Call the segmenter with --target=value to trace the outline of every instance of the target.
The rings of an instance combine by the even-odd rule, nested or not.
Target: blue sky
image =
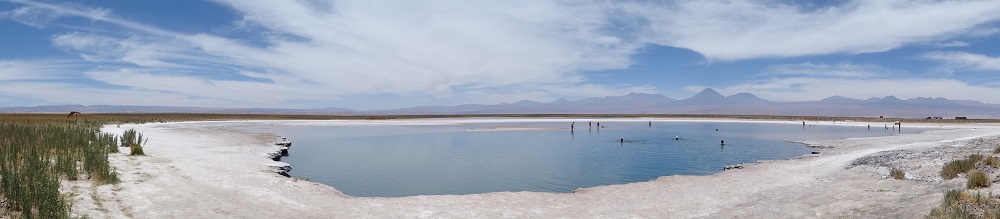
[[[29,106],[58,104],[309,108],[342,107],[357,109],[381,109],[428,105],[491,104],[524,100],[546,101],[627,94],[631,92],[658,93],[680,100],[710,86],[725,95],[748,91],[766,99],[780,101],[817,100],[834,95],[863,99],[893,95],[900,98],[941,97],[1000,104],[1000,5],[1000,1],[939,1],[917,0],[847,1],[704,1],[329,1],[213,0],[132,1],[128,0],[56,1],[0,0],[0,106]]]

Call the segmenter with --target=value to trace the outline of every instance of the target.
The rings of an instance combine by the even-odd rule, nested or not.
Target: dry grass
[[[963,159],[959,160],[955,160],[948,163],[944,166],[940,174],[942,178],[946,179],[950,179],[957,178],[958,174],[965,173],[975,168],[975,162],[967,159]]]
[[[995,168],[1000,168],[1000,159],[997,158],[992,156],[989,156],[982,162],[986,165]]]
[[[901,170],[894,168],[890,171],[890,173],[889,175],[893,178],[899,180],[904,180],[905,178],[905,172]]]
[[[982,188],[986,188],[990,187],[991,183],[988,178],[988,177],[984,172],[977,170],[970,170],[967,175],[967,188],[971,189]]]
[[[927,218],[946,218],[950,219],[959,218],[1000,218],[1000,198],[991,194],[984,195],[978,192],[974,195],[967,193],[969,192],[958,190],[949,190],[945,195],[941,205],[931,210]]]

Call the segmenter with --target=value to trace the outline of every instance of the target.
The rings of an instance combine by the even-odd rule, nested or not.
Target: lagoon
[[[726,165],[791,158],[815,151],[793,141],[885,136],[900,133],[896,130],[885,130],[880,122],[871,128],[854,126],[833,126],[811,122],[805,126],[794,122],[783,124],[742,122],[682,121],[649,121],[632,120],[574,119],[483,119],[450,121],[426,119],[429,123],[336,124],[303,126],[270,125],[243,128],[250,131],[272,133],[287,137],[294,142],[289,156],[281,160],[293,166],[292,176],[305,178],[334,187],[347,195],[363,197],[394,197],[424,195],[467,194],[508,191],[568,192],[579,188],[647,181],[670,175],[706,175],[718,172]],[[905,129],[901,133],[917,133],[920,129]],[[575,123],[573,131],[569,129],[571,123]],[[622,143],[621,138],[631,141]],[[603,128],[597,128],[598,121]]]

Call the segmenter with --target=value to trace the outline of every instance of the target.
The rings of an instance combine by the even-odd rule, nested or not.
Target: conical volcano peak
[[[720,94],[713,89],[711,88],[706,88],[700,92],[689,99],[724,99],[725,97]]]
[[[727,98],[723,96],[711,88],[707,88],[690,98],[684,100],[685,103],[692,104],[711,104],[731,102]]]

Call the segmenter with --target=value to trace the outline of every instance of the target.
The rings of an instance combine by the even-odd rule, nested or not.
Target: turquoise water
[[[325,126],[284,126],[253,127],[252,131],[273,133],[287,137],[294,142],[289,155],[281,160],[292,165],[291,176],[305,178],[332,186],[348,195],[366,197],[392,197],[422,195],[465,194],[506,191],[570,192],[577,188],[645,181],[668,175],[706,175],[718,172],[726,165],[788,158],[810,153],[813,149],[786,141],[833,139],[892,135],[896,130],[884,130],[881,123],[869,130],[865,127],[825,126],[804,126],[797,124],[678,122],[623,122],[602,121],[603,129],[589,128],[586,120],[578,120],[573,131],[568,130],[570,122],[483,123],[451,125]],[[519,127],[556,128],[547,130],[467,131],[488,129],[492,127]],[[907,129],[902,133],[917,133],[918,129]],[[622,143],[623,138],[631,141]]]

